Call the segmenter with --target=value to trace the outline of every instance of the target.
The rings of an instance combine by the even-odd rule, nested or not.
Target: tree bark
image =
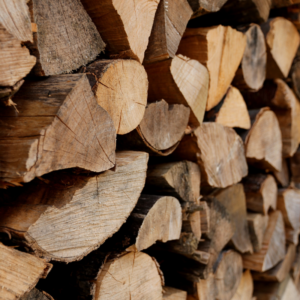
[[[0,134],[0,150],[1,162],[0,167],[1,181],[17,185],[21,182],[28,182],[37,177],[55,170],[78,167],[95,172],[100,172],[113,167],[115,163],[115,130],[111,119],[106,111],[98,105],[85,75],[76,74],[68,75],[54,76],[41,81],[29,81],[25,83],[14,97],[14,101],[17,105],[19,113],[12,107],[1,108],[0,115],[2,119]]]
[[[1,211],[0,226],[3,231],[11,235],[19,243],[24,243],[37,255],[48,259],[66,262],[79,260],[102,244],[117,231],[126,220],[135,206],[145,183],[148,154],[140,152],[118,152],[116,161],[117,171],[109,171],[99,174],[76,175],[69,172],[53,173],[48,175],[42,182],[35,181],[23,190],[20,191],[20,197],[11,195],[10,201],[4,201]]]
[[[236,292],[231,300],[252,300],[253,291],[254,287],[253,280],[251,273],[249,270],[246,270],[243,274],[240,283]]]
[[[117,134],[125,134],[133,130],[139,125],[143,118],[147,101],[147,94],[148,86],[147,75],[142,65],[135,61],[131,60],[99,60],[89,65],[85,70],[92,89],[97,99],[98,104],[106,110],[112,118]]]
[[[226,27],[219,25],[221,26],[206,28],[188,28],[185,33],[178,48],[178,53],[185,55],[192,59],[196,60],[207,67],[209,74],[209,89],[206,110],[208,111],[217,105],[221,101],[233,79],[236,71],[241,62],[246,45],[246,38],[244,34],[230,27]]]
[[[208,92],[209,78],[207,69],[197,61],[181,55],[177,55],[172,59],[145,65],[148,76],[149,84],[149,92],[148,101],[152,102],[163,99],[170,104],[183,104],[191,109],[190,120],[189,122],[192,127],[197,127],[202,123],[204,115]]]

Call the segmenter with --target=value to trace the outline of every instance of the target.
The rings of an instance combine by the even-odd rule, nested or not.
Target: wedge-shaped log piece
[[[262,273],[258,272],[253,272],[253,277],[255,281],[267,281],[282,282],[288,275],[291,269],[296,256],[296,246],[293,244],[289,244],[287,247],[287,251],[284,260],[278,263],[276,266],[271,269],[267,271]]]
[[[266,23],[262,25],[262,29],[264,33],[266,40],[268,54],[267,55],[267,78],[286,78],[288,75],[298,48],[300,40],[299,34],[296,28],[293,23],[281,17],[274,18],[276,19],[271,19]]]
[[[41,291],[35,288],[30,291],[30,292],[25,294],[24,296],[19,299],[21,300],[54,300],[48,293]]]
[[[296,250],[296,255],[290,271],[291,271],[291,275],[297,287],[299,286],[300,274],[300,246],[298,243]]]
[[[273,176],[264,174],[251,174],[243,179],[244,190],[246,195],[247,209],[252,210],[250,211],[261,213],[267,216],[269,209],[276,210],[277,204],[277,194],[278,190],[276,182]]]
[[[183,104],[191,109],[190,124],[195,127],[199,126],[203,120],[208,93],[209,77],[207,69],[202,64],[195,60],[181,55],[177,55],[172,59],[145,65],[148,76],[149,84],[149,94],[148,101],[153,102],[162,99],[166,100],[170,104]]]
[[[18,299],[26,293],[30,291],[36,285],[40,278],[45,278],[48,274],[52,267],[52,265],[48,263],[44,260],[28,254],[23,252],[18,251],[12,248],[4,246],[1,242],[0,245],[0,284],[1,288],[0,299],[3,300],[13,300]]]
[[[283,157],[291,157],[295,152],[299,144],[300,138],[300,121],[299,117],[300,111],[300,104],[294,93],[284,81],[280,79],[276,79],[273,81],[269,80],[265,82],[264,87],[256,93],[243,93],[247,104],[250,109],[254,109],[261,108],[268,105],[275,113],[279,123],[282,136],[283,150]]]
[[[247,219],[246,198],[242,184],[237,184],[232,186],[225,189],[214,191],[209,197],[213,197],[223,205],[227,211],[231,220],[235,226],[235,230],[231,242],[236,250],[237,250],[241,253],[252,253],[253,249],[250,238]]]
[[[3,108],[0,112],[1,119],[0,132],[0,149],[1,159],[0,170],[1,176],[0,180],[12,183],[29,182],[34,178],[55,170],[78,167],[95,172],[100,172],[113,167],[115,163],[115,130],[111,119],[106,111],[98,105],[85,75],[80,74],[55,76],[44,80],[26,82],[15,96],[14,101],[17,105],[19,113],[12,107]]]
[[[144,63],[149,63],[170,58],[173,58],[176,54],[181,38],[186,28],[186,26],[193,12],[187,0],[176,0],[172,1],[164,0],[160,0],[156,13],[150,37],[149,38],[149,43],[145,55]]]
[[[92,61],[103,51],[105,46],[99,34],[95,25],[90,18],[79,0],[68,0],[61,2],[58,0],[46,0],[42,2],[38,0],[31,0],[29,3],[32,21],[36,25],[36,29],[33,35],[34,39],[34,43],[28,43],[28,46],[33,54],[37,57],[37,63],[33,71],[34,75],[42,76],[55,75],[70,72]]]
[[[200,205],[202,208],[202,210],[200,212],[201,228],[201,232],[204,233],[209,233],[210,229],[210,209],[206,202],[201,200]]]
[[[258,252],[261,250],[263,242],[264,236],[268,223],[269,217],[268,215],[264,215],[252,213],[248,213],[247,215],[247,219],[250,236],[250,237],[254,252]]]
[[[215,12],[220,10],[221,8],[228,0],[213,0],[209,1],[203,0],[188,0],[189,3],[194,12],[193,17],[195,17],[211,12]]]
[[[213,121],[224,126],[235,128],[250,129],[251,125],[250,118],[245,101],[242,95],[239,90],[231,86],[228,90],[225,96],[221,102],[214,108],[207,113],[205,117],[205,121]]]
[[[246,270],[243,274],[240,283],[236,292],[231,300],[252,300],[253,292],[254,287],[253,280],[251,273],[249,270]]]
[[[220,25],[216,27],[204,28],[187,29],[179,46],[178,53],[185,55],[199,62],[207,67],[209,74],[209,89],[206,110],[210,110],[221,101],[235,75],[237,69],[241,62],[246,44],[246,38],[243,33],[237,31],[230,27],[225,27]]]
[[[107,0],[99,2],[98,0],[80,0],[95,24],[100,34],[107,46],[108,53],[112,56],[117,56],[127,58],[132,58],[137,60],[141,63],[143,62],[155,16],[156,11],[160,0],[140,0],[138,1],[132,0],[124,2],[120,0],[115,1],[111,0]]]
[[[187,292],[185,291],[180,290],[175,288],[169,287],[164,287],[163,290],[163,299],[168,300],[186,300],[187,298]]]
[[[299,46],[290,71],[289,76],[291,78],[292,82],[293,89],[299,100],[300,96],[300,60],[299,62],[300,54],[300,49]],[[299,13],[300,12],[296,13],[297,18],[298,20]],[[298,22],[299,24],[300,26],[300,22]],[[298,30],[298,25],[297,28]]]
[[[282,137],[278,120],[275,114],[268,108],[263,108],[259,110],[250,111],[250,117],[253,123],[253,124],[245,139],[245,150],[248,163],[260,169],[267,170],[276,171],[280,171],[282,166]]]
[[[148,86],[147,75],[142,65],[135,61],[129,60],[119,60],[100,60],[93,63],[86,68],[91,87],[97,99],[98,104],[104,108],[108,112],[112,119],[116,128],[117,134],[125,134],[136,128],[140,123],[144,115],[145,109],[147,102],[147,94]]]
[[[281,171],[273,173],[276,180],[280,187],[287,188],[290,184],[290,172],[288,168],[287,159],[283,158],[282,161],[282,166]]]
[[[256,271],[263,272],[268,270],[275,266],[279,262],[285,257],[285,236],[284,223],[282,215],[280,211],[274,211],[269,216],[269,220],[268,225],[266,229],[263,241],[262,249],[258,252],[250,255],[245,253],[243,256],[243,264],[244,268]]]
[[[266,45],[264,35],[262,31],[258,25],[252,24],[248,28],[243,30],[246,36],[247,42],[242,61],[240,66],[236,73],[235,77],[232,84],[241,90],[257,91],[262,87],[266,77],[266,73],[267,55]]]
[[[116,161],[117,171],[107,171],[98,175],[77,175],[65,172],[49,174],[46,178],[50,183],[36,181],[28,186],[15,201],[4,203],[1,212],[1,221],[0,228],[21,240],[38,255],[55,260],[69,262],[78,260],[100,246],[104,241],[115,233],[127,219],[137,202],[145,182],[148,154],[141,152],[118,152]]]
[[[295,187],[300,188],[300,147],[299,147],[292,158],[290,159],[289,164],[291,172],[291,180]]]
[[[149,104],[146,108],[144,116],[139,126],[133,131],[126,135],[118,136],[118,149],[129,149],[149,152],[149,154],[166,156],[170,154],[175,150],[183,136],[188,124],[190,112],[189,108],[182,105],[169,105],[166,101],[162,100],[157,102]]]
[[[224,188],[231,185],[239,182],[242,178],[246,176],[248,172],[248,168],[245,157],[244,146],[242,140],[232,128],[225,127],[221,124],[207,122],[209,123],[204,123],[191,134],[184,137],[178,147],[172,155],[178,159],[185,159],[196,162],[200,165],[203,185],[208,185],[214,187]]]

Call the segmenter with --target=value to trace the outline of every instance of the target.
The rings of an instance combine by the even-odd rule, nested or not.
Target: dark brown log
[[[274,0],[270,1],[272,2],[272,8],[282,7],[286,6],[290,6],[300,2],[299,0]]]
[[[21,300],[55,300],[47,293],[39,290],[35,288],[30,291],[30,292],[25,294],[24,296],[19,299]]]
[[[149,38],[149,43],[145,55],[144,63],[151,63],[157,61],[173,58],[176,54],[181,38],[186,28],[186,26],[193,12],[187,0],[175,0],[171,1],[165,0],[160,0],[156,13],[150,37]]]
[[[213,0],[209,1],[203,0],[188,0],[189,3],[194,12],[193,17],[194,18],[201,15],[211,12],[215,12],[220,10],[221,8],[228,0]]]
[[[208,111],[218,104],[221,101],[233,79],[242,59],[246,44],[246,38],[243,33],[237,31],[231,27],[217,26],[218,27],[187,29],[181,41],[178,49],[178,53],[185,55],[190,58],[198,61],[207,67],[209,74],[209,89],[206,110]]]
[[[190,120],[189,122],[191,126],[196,127],[202,123],[204,115],[208,92],[209,76],[207,69],[202,64],[195,60],[181,55],[176,55],[174,58],[163,61],[145,65],[148,76],[149,84],[149,90],[148,101],[152,102],[163,99],[170,104],[183,104],[191,109]]]
[[[295,57],[293,61],[289,76],[291,78],[292,82],[293,89],[299,100],[300,96],[300,48],[299,46]],[[300,25],[299,23],[299,28],[297,28],[298,30],[300,29]],[[298,14],[299,16],[299,11]]]
[[[0,171],[1,175],[0,181],[16,184],[20,182],[28,182],[37,177],[55,170],[77,167],[96,172],[100,172],[113,167],[115,163],[115,130],[111,119],[106,111],[98,105],[85,75],[80,74],[55,76],[39,81],[29,81],[25,83],[14,97],[14,101],[17,105],[18,112],[12,107],[6,107],[0,110],[1,121],[0,130],[0,153],[1,158]]]
[[[190,112],[190,109],[182,105],[170,105],[163,100],[149,104],[146,108],[144,116],[139,126],[133,131],[126,135],[119,136],[117,142],[118,149],[129,149],[148,152],[153,155],[159,155],[166,156],[170,154],[175,150],[183,136],[188,124]]]
[[[65,171],[50,174],[43,179],[34,181],[19,191],[20,196],[14,196],[14,189],[9,190],[13,195],[7,201],[3,201],[0,213],[0,230],[5,232],[17,240],[16,243],[24,244],[38,256],[53,260],[68,262],[79,260],[102,244],[117,231],[126,220],[135,206],[145,183],[146,172],[147,168],[148,154],[141,152],[125,151],[117,153],[116,164],[116,171],[109,171],[99,174],[78,175]]]
[[[293,156],[290,160],[291,179],[292,182],[295,187],[300,188],[300,147],[299,147]]]
[[[9,87],[0,88],[0,106],[14,106],[17,112],[16,104],[12,100],[13,96],[17,93],[23,84],[25,80],[21,80],[14,85],[15,86]]]
[[[168,300],[186,300],[187,298],[187,292],[185,291],[180,290],[170,287],[164,287],[163,290],[163,299]]]

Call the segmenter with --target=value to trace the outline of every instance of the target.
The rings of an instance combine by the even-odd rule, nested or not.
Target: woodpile
[[[50,0],[0,0],[0,300],[275,300],[300,300],[300,0]]]

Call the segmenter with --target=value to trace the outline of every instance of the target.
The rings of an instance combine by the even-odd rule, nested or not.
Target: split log
[[[270,209],[276,210],[277,204],[277,194],[278,190],[276,182],[272,175],[262,174],[251,174],[243,179],[244,190],[246,195],[247,208],[249,210],[267,215]]]
[[[290,184],[290,175],[288,167],[287,161],[284,157],[282,160],[282,166],[281,171],[273,173],[276,180],[280,187],[287,188]]]
[[[178,53],[182,54],[199,61],[199,62],[207,67],[209,74],[209,89],[206,110],[208,111],[218,104],[221,101],[233,79],[242,59],[246,44],[246,38],[243,33],[237,31],[230,27],[224,27],[220,25],[220,26],[208,28],[191,28],[187,29],[182,39],[178,49]]]
[[[212,12],[216,12],[220,10],[221,8],[228,0],[214,0],[210,1],[202,0],[188,0],[189,3],[194,12],[193,17],[194,18],[204,14]]]
[[[253,110],[249,112],[251,120],[253,124],[245,139],[245,148],[246,156],[248,164],[252,165],[257,168],[265,170],[280,171],[282,166],[282,137],[278,120],[274,112],[273,112],[267,107],[260,110]]]
[[[177,55],[172,59],[145,65],[145,68],[148,75],[149,85],[149,90],[148,101],[153,102],[162,99],[166,100],[170,104],[183,104],[191,109],[190,123],[193,127],[197,127],[202,123],[204,115],[208,92],[209,78],[208,71],[202,64],[195,60],[181,55]]]
[[[247,215],[247,219],[250,236],[250,237],[254,252],[260,252],[263,242],[265,232],[268,224],[269,216],[267,215],[264,216],[260,214],[248,213]]]
[[[54,260],[68,262],[79,260],[102,244],[118,230],[130,214],[137,202],[145,182],[148,154],[140,152],[125,151],[117,153],[116,165],[117,171],[107,171],[98,175],[78,175],[62,171],[58,173],[49,174],[44,181],[35,181],[28,185],[24,191],[20,191],[20,196],[14,201],[7,201],[3,203],[0,220],[0,228],[14,237],[20,242],[24,243],[39,256]]]
[[[290,160],[291,179],[292,182],[295,187],[300,188],[300,147],[299,147],[292,158]]]
[[[293,89],[299,100],[300,96],[300,48],[298,48],[296,55],[293,61],[289,76],[291,78]],[[296,15],[299,16],[299,13]],[[297,28],[298,30],[300,29],[298,28]]]
[[[55,170],[78,167],[95,172],[100,172],[113,167],[115,163],[115,130],[111,119],[106,111],[98,105],[85,75],[80,74],[55,76],[39,81],[29,81],[25,83],[14,97],[14,101],[17,105],[19,113],[12,107],[5,107],[0,110],[1,121],[0,130],[0,152],[2,162],[0,166],[1,175],[0,180],[13,184],[30,181],[34,178]]]
[[[147,47],[157,8],[160,1],[158,0],[151,1],[147,0],[138,1],[132,0],[124,2],[120,0],[116,1],[108,0],[100,3],[96,0],[80,0],[95,24],[102,38],[107,45],[106,49],[111,57],[132,58],[142,63],[144,59],[144,55]]]
[[[26,253],[21,252],[9,247],[7,247],[0,243],[0,284],[1,288],[0,299],[3,300],[13,300],[18,299],[26,293],[30,291],[36,285],[40,278],[46,278],[52,267],[52,265],[48,263],[43,259],[37,258],[33,256]]]
[[[253,276],[254,280],[259,281],[269,281],[282,282],[288,275],[291,269],[296,256],[296,246],[290,243],[287,247],[287,251],[284,260],[280,262],[274,267],[271,269],[267,271],[262,273],[258,272],[253,272]]]
[[[299,34],[296,28],[293,23],[281,17],[274,18],[276,19],[271,19],[266,23],[262,25],[262,29],[264,33],[266,39],[267,49],[267,78],[273,79],[280,78],[285,78],[288,76],[292,63],[297,51],[299,45],[300,39]]]
[[[300,271],[300,247],[299,243],[296,249],[296,253],[295,258],[290,271],[292,277],[295,283],[299,290]]]
[[[164,287],[163,290],[163,299],[168,300],[186,300],[187,298],[187,292],[185,291],[180,290],[170,287]]]
[[[156,13],[150,37],[149,38],[149,43],[145,55],[144,63],[151,63],[157,61],[173,58],[176,54],[181,38],[186,28],[188,22],[193,12],[187,0],[178,0],[172,1],[164,0],[160,0]]]
[[[144,116],[138,127],[133,131],[126,135],[118,136],[117,145],[118,149],[128,149],[149,152],[149,154],[166,156],[170,154],[175,150],[183,136],[188,124],[190,112],[190,109],[182,105],[170,105],[163,100],[149,104],[146,108]]]
[[[225,189],[215,191],[209,196],[214,198],[223,205],[228,213],[231,220],[234,225],[235,229],[233,237],[231,238],[231,242],[236,250],[237,250],[241,253],[252,253],[253,249],[250,238],[247,219],[246,198],[242,184],[237,184],[232,186]]]
[[[221,102],[215,107],[207,113],[205,117],[205,121],[215,122],[223,125],[224,126],[235,128],[250,129],[251,125],[250,118],[245,101],[242,95],[239,90],[234,87],[230,86],[225,96]]]
[[[202,184],[216,187],[224,188],[238,182],[248,174],[248,167],[246,162],[243,143],[241,139],[232,128],[225,127],[220,124],[207,122],[209,123],[204,123],[191,134],[184,137],[178,147],[172,155],[175,159],[185,159],[197,162],[200,166],[201,170]]]
[[[10,87],[6,87],[0,88],[0,106],[14,106],[15,110],[16,109],[16,105],[12,100],[13,96],[17,93],[23,84],[25,80],[21,80],[14,85],[15,86]]]
[[[241,64],[239,68],[236,73],[235,77],[232,84],[241,90],[258,91],[262,87],[266,77],[266,70],[267,56],[265,40],[264,35],[262,31],[258,25],[252,23],[247,30],[243,30],[246,36],[247,42],[245,50]],[[248,15],[250,13],[247,11]]]
[[[256,271],[263,272],[268,270],[275,266],[279,262],[285,257],[285,238],[284,223],[282,215],[280,211],[274,211],[269,216],[269,220],[268,225],[265,232],[262,248],[259,252],[251,254],[243,254],[243,264],[244,268]]]
[[[202,208],[200,212],[201,228],[201,232],[204,233],[208,233],[210,230],[210,209],[206,202],[201,200],[200,205]]]
[[[243,274],[240,283],[236,292],[231,300],[252,300],[253,291],[254,287],[253,280],[251,273],[249,270],[246,270]]]
[[[286,6],[290,6],[295,4],[300,3],[300,1],[298,0],[274,0],[270,1],[272,2],[272,8],[282,7]]]
[[[283,148],[283,157],[292,157],[298,146],[300,139],[300,121],[299,117],[300,111],[300,103],[293,92],[284,81],[280,79],[277,79],[273,81],[266,81],[263,88],[256,93],[243,93],[247,104],[250,109],[255,109],[269,106],[275,113],[279,123],[282,136]]]
[[[39,290],[35,288],[30,291],[30,292],[25,294],[24,296],[19,299],[21,300],[55,300],[47,293]]]
[[[288,243],[292,243],[296,245],[298,245],[299,241],[299,239],[300,229],[294,229],[290,227],[285,227],[286,239],[286,240]]]
[[[148,86],[147,75],[142,65],[135,61],[129,60],[100,60],[93,63],[86,68],[87,76],[90,82],[91,87],[97,99],[98,104],[108,112],[112,119],[116,128],[117,134],[125,134],[135,129],[140,123],[144,115],[145,109],[147,102],[147,94]]]

